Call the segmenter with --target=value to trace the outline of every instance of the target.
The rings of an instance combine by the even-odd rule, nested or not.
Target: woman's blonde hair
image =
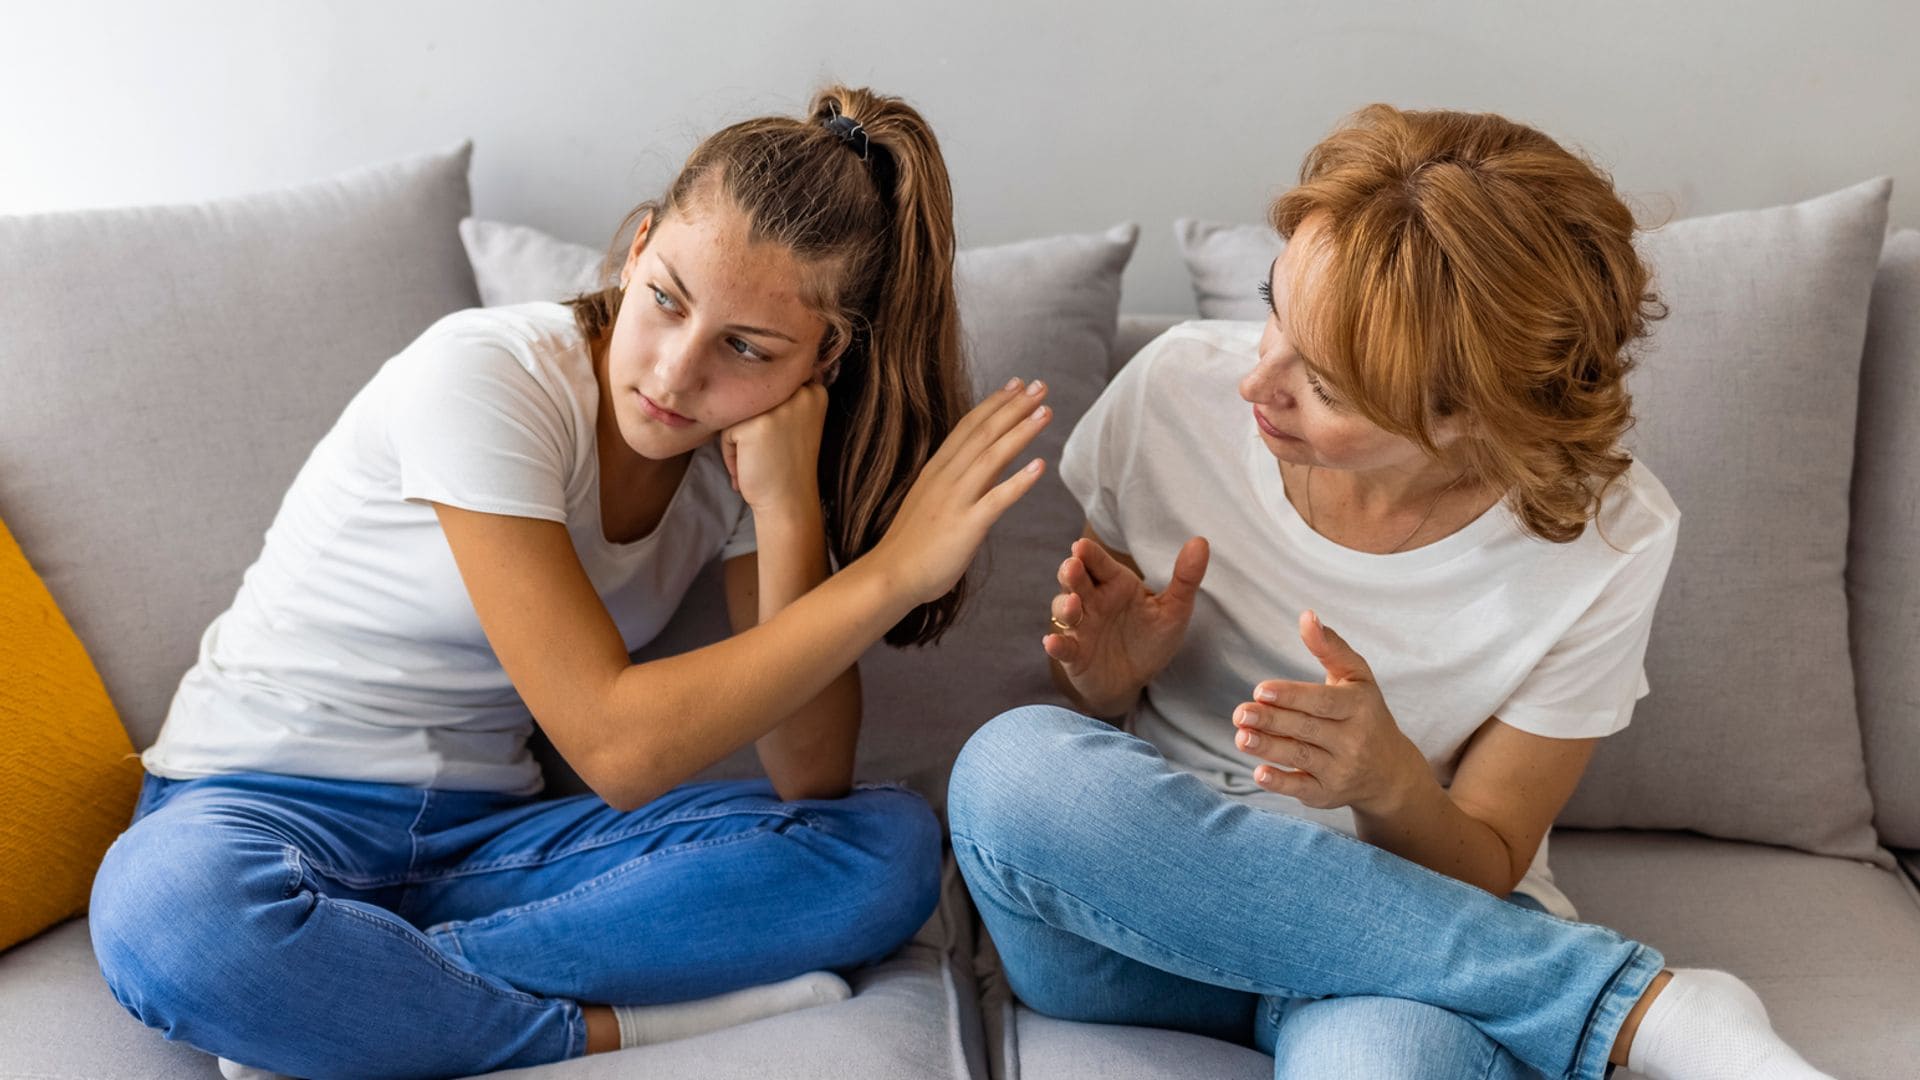
[[[1667,314],[1634,247],[1635,220],[1605,172],[1534,129],[1493,114],[1403,110],[1377,103],[1358,111],[1308,153],[1297,185],[1271,204],[1269,223],[1287,239],[1313,217],[1317,266],[1319,284],[1310,310],[1286,313],[1288,331],[1341,402],[1375,424],[1459,465],[1501,492],[1528,532],[1555,543],[1578,539],[1609,487],[1632,463],[1617,444],[1634,421],[1625,378],[1635,362],[1626,348]],[[1467,421],[1463,437],[1442,452],[1431,434],[1435,419],[1456,416]]]
[[[937,141],[921,115],[901,99],[834,84],[815,93],[805,117],[770,116],[741,121],[707,137],[697,146],[661,198],[636,206],[623,220],[602,270],[602,287],[570,301],[578,326],[596,352],[605,347],[624,295],[615,283],[638,220],[651,214],[655,226],[703,200],[719,199],[746,215],[750,237],[788,248],[804,267],[803,297],[827,323],[820,359],[836,362],[817,470],[831,554],[843,566],[872,548],[890,526],[911,483],[971,403],[953,277],[955,247],[950,180]],[[965,578],[944,596],[915,608],[884,637],[892,646],[932,643],[953,623],[968,589]]]

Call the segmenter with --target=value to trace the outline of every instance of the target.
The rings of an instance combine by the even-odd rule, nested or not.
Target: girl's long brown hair
[[[890,525],[912,481],[970,404],[970,394],[953,281],[955,247],[950,180],[934,134],[918,112],[898,98],[835,85],[816,93],[805,118],[763,117],[734,124],[701,141],[661,198],[636,207],[622,223],[602,273],[603,288],[569,300],[581,330],[596,351],[604,348],[624,295],[613,281],[636,223],[650,213],[656,225],[695,202],[722,198],[747,216],[752,240],[781,243],[807,268],[804,296],[828,324],[821,359],[836,359],[818,468],[830,551],[842,567],[873,547]],[[931,644],[953,623],[968,588],[964,578],[947,594],[912,611],[884,637],[891,646]],[[856,122],[865,134],[847,140],[827,125],[838,116]]]
[[[1374,424],[1415,442],[1431,455],[1453,457],[1479,479],[1501,491],[1529,533],[1563,543],[1580,537],[1608,488],[1632,463],[1617,444],[1634,422],[1626,378],[1635,363],[1627,348],[1667,314],[1634,247],[1635,219],[1602,170],[1534,129],[1493,114],[1403,110],[1377,103],[1360,110],[1307,154],[1297,185],[1273,202],[1268,220],[1286,238],[1314,216],[1319,282],[1312,309],[1288,314],[1287,327],[1336,393]],[[1444,456],[1431,435],[1434,419],[1457,415],[1469,420],[1468,431]]]

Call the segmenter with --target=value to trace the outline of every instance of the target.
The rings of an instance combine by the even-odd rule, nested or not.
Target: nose
[[[677,396],[689,394],[698,389],[700,380],[699,353],[696,341],[689,334],[667,341],[661,352],[657,369],[660,392]]]

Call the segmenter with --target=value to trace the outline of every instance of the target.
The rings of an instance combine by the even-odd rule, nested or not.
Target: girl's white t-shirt
[[[1606,494],[1598,519],[1575,541],[1559,545],[1531,537],[1503,501],[1451,536],[1408,551],[1380,556],[1343,547],[1311,530],[1285,495],[1277,461],[1266,448],[1236,385],[1255,364],[1260,323],[1186,323],[1160,337],[1126,365],[1072,433],[1063,452],[1060,474],[1102,542],[1135,558],[1152,589],[1164,588],[1180,546],[1196,534],[1210,540],[1211,558],[1184,643],[1170,664],[1151,681],[1125,724],[1170,760],[1231,797],[1356,833],[1351,810],[1318,810],[1254,784],[1256,759],[1234,747],[1233,710],[1266,678],[1323,682],[1326,672],[1298,638],[1299,613],[1311,607],[1367,660],[1400,729],[1422,750],[1442,785],[1450,783],[1466,741],[1492,716],[1526,732],[1559,739],[1604,736],[1626,727],[1637,699],[1649,692],[1642,665],[1653,615],[1674,549],[1680,513],[1653,472],[1637,460]],[[1551,881],[1545,840],[1518,889],[1562,917],[1575,918],[1573,907]]]
[[[481,512],[561,522],[630,651],[658,634],[705,563],[754,551],[753,521],[712,443],[699,449],[656,529],[637,542],[612,544],[602,534],[595,427],[599,394],[589,349],[564,304],[535,303],[449,314],[383,365],[319,442],[290,488],[231,606],[204,631],[196,664],[184,675],[157,741],[141,756],[147,771],[178,780],[252,770],[436,788],[532,794],[542,789],[542,773],[527,747],[532,720],[485,636],[430,501]]]

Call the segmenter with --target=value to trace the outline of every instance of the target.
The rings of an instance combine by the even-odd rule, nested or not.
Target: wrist
[[[1409,742],[1408,749],[1413,751],[1411,760],[1403,759],[1403,764],[1381,791],[1364,800],[1351,804],[1355,813],[1387,822],[1397,821],[1417,812],[1421,806],[1431,803],[1435,798],[1446,799],[1448,795],[1423,758]]]
[[[810,486],[806,492],[792,492],[759,505],[749,504],[749,508],[753,514],[756,537],[764,544],[766,538],[825,536],[824,513],[816,490]]]

